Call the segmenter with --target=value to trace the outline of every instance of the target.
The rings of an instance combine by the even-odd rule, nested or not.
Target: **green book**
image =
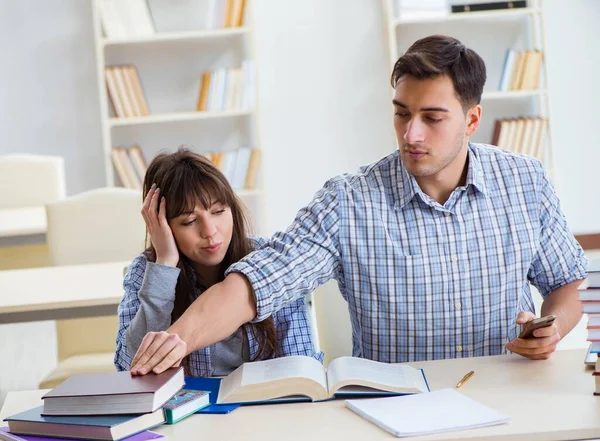
[[[179,421],[201,409],[209,405],[209,392],[185,389],[182,389],[167,402],[163,407],[166,424],[173,424]]]

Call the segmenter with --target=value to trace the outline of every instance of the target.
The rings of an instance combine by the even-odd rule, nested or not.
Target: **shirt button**
[[[452,256],[451,258],[451,262],[456,263],[458,259],[457,258],[456,256]]]
[[[451,213],[450,212],[446,212],[444,213],[446,217],[452,216],[451,215]]]
[[[456,352],[462,352],[462,348],[463,349],[461,345],[457,345],[459,346],[456,346]]]
[[[454,303],[455,309],[460,310],[461,308],[461,303],[459,302],[457,302],[455,304]]]

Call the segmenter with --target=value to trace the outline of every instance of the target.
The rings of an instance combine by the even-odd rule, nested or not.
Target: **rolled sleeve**
[[[528,278],[544,297],[563,286],[587,277],[587,260],[581,247],[568,228],[566,219],[561,210],[559,200],[545,173],[542,172],[540,182],[540,238],[538,248],[528,274]]]
[[[293,224],[284,232],[277,233],[259,249],[228,268],[226,275],[233,272],[244,274],[253,288],[256,301],[257,315],[253,322],[261,321],[277,312],[285,305],[311,292],[318,286],[333,278],[339,278],[340,268],[338,233],[338,191],[336,183],[332,180],[327,183],[315,196],[309,205],[299,211]]]

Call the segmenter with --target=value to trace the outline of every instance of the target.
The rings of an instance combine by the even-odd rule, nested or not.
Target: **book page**
[[[330,386],[330,394],[334,393],[341,387],[348,385],[355,385],[366,386],[382,390],[389,391],[424,392],[428,390],[421,371],[408,365],[400,364],[391,364],[353,357],[341,357],[332,361],[329,365],[327,374],[328,382]]]
[[[305,356],[291,356],[244,364],[241,382],[241,386],[247,386],[289,378],[310,378],[322,385],[325,390],[327,390],[327,381],[323,365],[317,360],[313,358]]]

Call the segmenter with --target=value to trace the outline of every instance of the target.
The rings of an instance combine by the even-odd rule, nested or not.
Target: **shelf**
[[[261,194],[260,190],[256,189],[241,189],[239,190],[235,190],[235,192],[240,198],[245,199],[243,198],[256,197],[261,195]]]
[[[547,93],[545,89],[540,89],[538,90],[520,90],[498,91],[490,91],[482,93],[482,100],[488,100],[515,99],[526,98],[540,96],[545,96]]]
[[[253,112],[250,110],[226,110],[224,111],[184,112],[164,114],[158,114],[142,117],[116,118],[109,118],[108,123],[109,127],[130,126],[149,124],[156,124],[176,122],[194,121],[227,118],[231,118],[251,115]]]
[[[515,18],[523,16],[532,15],[536,14],[540,12],[540,8],[517,8],[513,9],[509,9],[488,11],[457,13],[449,13],[446,15],[419,18],[399,19],[394,20],[393,24],[395,26],[411,24],[420,24],[446,22],[456,21],[479,20],[493,20],[507,18]]]
[[[142,44],[160,42],[177,42],[224,38],[244,35],[250,32],[250,27],[237,27],[235,28],[225,28],[213,30],[188,31],[184,32],[160,32],[149,36],[137,37],[121,40],[101,39],[101,45],[105,47],[110,46],[125,45]]]

